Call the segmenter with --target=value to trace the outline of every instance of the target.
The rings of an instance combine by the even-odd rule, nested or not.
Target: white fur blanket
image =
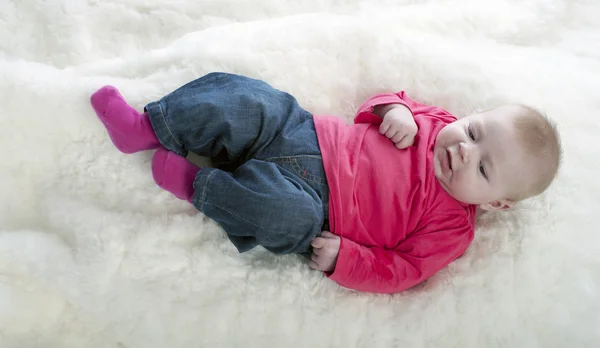
[[[600,347],[600,297],[599,160],[600,58],[600,2],[593,0],[495,0],[479,1],[418,0],[176,0],[0,0],[0,212],[0,347],[414,347]],[[360,294],[341,288],[294,256],[278,257],[259,249],[239,256],[217,224],[154,185],[149,168],[150,153],[125,156],[116,151],[89,105],[89,94],[104,84],[116,84],[131,103],[140,108],[184,83],[211,71],[225,71],[260,78],[295,95],[308,111],[335,114],[350,120],[359,103],[376,92],[405,90],[419,101],[436,104],[460,115],[508,101],[528,103],[545,111],[560,124],[564,145],[564,166],[552,190],[509,213],[491,216],[482,221],[475,240],[466,255],[421,286],[394,296]]]

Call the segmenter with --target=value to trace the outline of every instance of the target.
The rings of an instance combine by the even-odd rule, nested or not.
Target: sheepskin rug
[[[0,0],[0,286],[0,347],[107,347],[111,348],[192,347],[600,347],[600,192],[600,120],[600,3],[595,0],[360,0]],[[299,256],[274,256],[259,248],[240,256],[217,224],[154,185],[150,170],[151,152],[125,156],[116,150],[89,105],[89,95],[104,84],[114,84],[137,109],[189,81],[214,70],[256,77],[295,95],[303,107],[312,112],[336,115],[350,121],[361,102],[374,93],[404,90],[415,99],[464,115],[507,102],[527,103],[542,110],[558,123],[564,146],[564,163],[552,189],[510,211],[480,219],[476,238],[466,254],[425,283],[395,296],[366,294],[344,289],[309,267]]]

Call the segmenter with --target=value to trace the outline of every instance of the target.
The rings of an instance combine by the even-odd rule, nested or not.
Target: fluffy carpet
[[[600,233],[596,220],[600,206],[599,162],[600,56],[600,4],[594,0],[490,0],[486,1],[392,0],[176,0],[1,0],[0,7],[0,201],[0,347],[468,347],[596,347],[600,345]],[[89,94],[104,84],[115,84],[138,109],[184,83],[211,71],[225,71],[260,78],[295,95],[310,112],[335,114],[350,121],[358,105],[375,92],[406,90],[411,97],[463,115],[509,101],[537,106],[558,122],[564,144],[564,165],[552,190],[510,212],[488,216],[479,222],[477,237],[466,254],[427,282],[404,293],[387,296],[363,294],[341,288],[295,256],[276,257],[261,249],[239,255],[216,224],[155,186],[150,173],[150,153],[127,156],[117,152],[89,106]]]

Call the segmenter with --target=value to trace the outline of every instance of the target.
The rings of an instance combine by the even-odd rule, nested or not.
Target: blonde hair
[[[562,159],[562,147],[559,134],[555,123],[551,120],[543,113],[527,105],[517,105],[521,110],[515,118],[514,125],[516,130],[517,140],[531,158],[537,172],[533,181],[534,182],[524,183],[524,187],[520,187],[520,192],[516,193],[512,199],[518,201],[538,195],[544,192],[550,185],[553,181],[559,169]]]

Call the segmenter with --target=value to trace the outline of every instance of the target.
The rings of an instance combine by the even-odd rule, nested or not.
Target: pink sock
[[[144,150],[154,149],[161,146],[155,134],[147,114],[141,114],[127,103],[115,87],[109,86],[104,86],[91,96],[91,103],[96,113],[104,125],[113,143],[121,152],[129,154]]]
[[[152,160],[152,171],[154,179],[158,186],[171,193],[180,199],[192,202],[194,192],[193,185],[196,175],[200,169],[185,158],[163,148],[159,148],[155,153]]]

